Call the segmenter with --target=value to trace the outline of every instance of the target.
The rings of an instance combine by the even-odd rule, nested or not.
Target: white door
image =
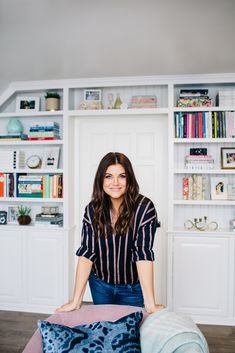
[[[131,161],[140,187],[140,192],[151,199],[155,204],[162,226],[157,232],[155,244],[155,288],[156,298],[158,302],[165,302],[166,286],[166,245],[165,241],[166,237],[167,183],[167,119],[165,115],[153,117],[143,116],[137,118],[123,116],[100,118],[93,118],[77,119],[75,126],[75,141],[77,141],[75,157],[76,169],[76,180],[80,180],[77,184],[76,195],[77,204],[75,210],[79,226],[79,233],[81,230],[81,222],[85,205],[90,201],[95,173],[99,162],[104,155],[110,151],[121,152],[127,155]],[[76,241],[78,246],[80,243],[80,234],[78,234]],[[88,301],[88,296],[84,298]]]

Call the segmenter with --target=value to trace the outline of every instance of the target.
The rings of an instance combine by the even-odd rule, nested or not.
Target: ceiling
[[[42,0],[38,1],[26,0],[0,0],[0,93],[12,81],[38,80],[89,77],[188,74],[235,72],[235,0],[229,0],[171,0]]]

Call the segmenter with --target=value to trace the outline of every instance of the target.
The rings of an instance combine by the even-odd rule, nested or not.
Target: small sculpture
[[[114,98],[112,93],[109,93],[108,96],[108,103],[109,101],[107,109],[108,108],[109,109],[113,109],[114,107],[113,98],[114,100]]]

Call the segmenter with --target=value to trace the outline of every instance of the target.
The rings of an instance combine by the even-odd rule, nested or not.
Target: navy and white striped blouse
[[[86,207],[83,222],[81,247],[76,252],[76,256],[84,256],[93,262],[92,269],[99,279],[111,284],[132,284],[138,282],[138,277],[136,265],[136,261],[145,260],[154,261],[153,245],[156,229],[158,225],[157,218],[157,214],[154,205],[151,200],[139,194],[137,201],[133,228],[128,231],[126,235],[111,234],[108,236],[101,235],[97,240],[94,235],[93,222],[92,223],[94,211],[91,203]]]

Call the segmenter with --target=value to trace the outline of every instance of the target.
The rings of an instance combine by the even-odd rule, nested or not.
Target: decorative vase
[[[121,107],[122,101],[120,97],[120,95],[118,92],[117,95],[114,105],[114,109],[120,109]]]
[[[20,120],[16,119],[17,118],[13,118],[11,119],[10,119],[7,125],[7,130],[8,134],[17,133],[19,134],[23,132],[24,130],[23,126]]]
[[[31,217],[28,215],[22,215],[18,217],[18,221],[20,225],[29,225],[31,222]]]
[[[46,111],[54,111],[59,110],[59,98],[46,98]]]

